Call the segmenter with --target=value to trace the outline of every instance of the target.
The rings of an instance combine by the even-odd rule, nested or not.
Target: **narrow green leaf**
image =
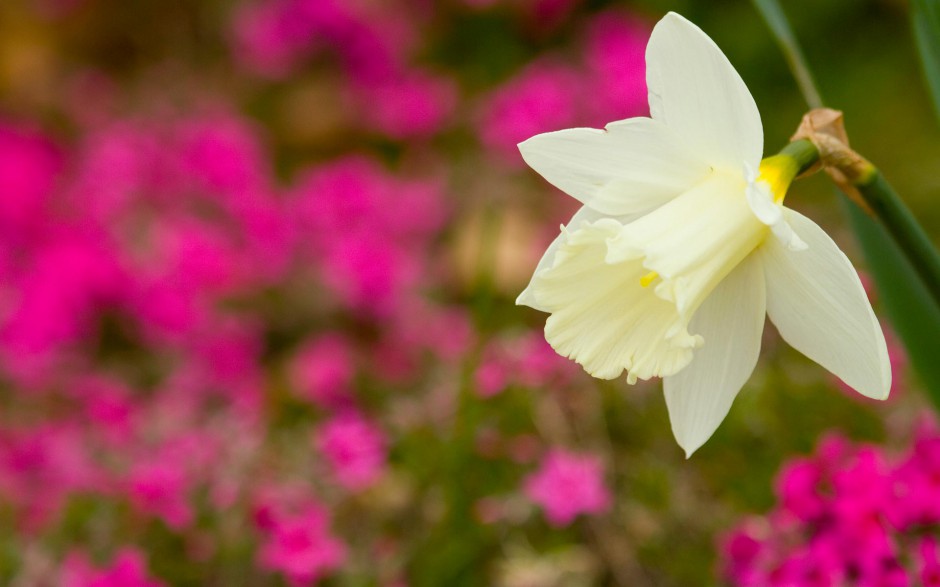
[[[940,0],[911,0],[911,16],[915,40],[920,54],[924,72],[938,118],[940,118]]]
[[[860,242],[878,289],[882,303],[934,405],[940,410],[940,362],[936,358],[938,346],[937,335],[940,331],[940,309],[914,268],[881,224],[843,198],[855,233]],[[814,108],[823,104],[804,59],[798,43],[777,0],[751,0],[767,23],[782,49],[807,103]],[[940,0],[912,0],[914,11],[914,28],[937,108],[940,115]]]
[[[819,108],[823,106],[822,100],[806,62],[798,42],[777,0],[753,0],[753,3],[764,19],[782,50],[790,68],[805,99],[810,108]]]
[[[895,331],[903,341],[910,360],[920,376],[935,406],[940,407],[940,362],[937,358],[939,344],[937,338],[940,331],[940,308],[934,302],[928,289],[919,278],[915,270],[883,227],[854,204],[844,199],[851,222],[867,259],[870,271],[877,284],[881,303],[887,312]]]

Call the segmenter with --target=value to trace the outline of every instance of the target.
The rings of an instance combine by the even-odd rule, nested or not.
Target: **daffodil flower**
[[[795,159],[781,154],[761,160],[763,135],[759,110],[741,78],[714,42],[694,24],[671,12],[655,26],[645,54],[651,118],[634,118],[608,124],[605,130],[578,128],[540,134],[518,145],[526,162],[547,180],[583,204],[544,255],[517,303],[549,313],[544,336],[557,352],[578,362],[594,377],[613,380],[625,371],[628,382],[661,376],[674,435],[689,456],[708,439],[727,414],[734,399],[756,366],[766,313],[787,342],[865,396],[883,400],[889,392],[891,375],[885,339],[855,270],[836,244],[810,219],[783,206],[784,195],[800,168]]]

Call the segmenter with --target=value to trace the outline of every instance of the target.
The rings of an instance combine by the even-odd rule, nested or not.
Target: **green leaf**
[[[911,16],[915,40],[919,51],[927,83],[933,98],[933,102],[938,118],[940,118],[940,0],[911,0]]]
[[[821,108],[823,103],[810,71],[807,66],[799,44],[777,0],[753,0],[753,3],[771,30],[784,55],[802,93],[808,105],[812,108]]]
[[[851,222],[867,259],[870,271],[877,284],[880,301],[887,312],[896,333],[902,339],[910,360],[918,373],[932,401],[940,409],[940,363],[937,359],[938,337],[940,330],[940,309],[908,260],[880,224],[848,200],[844,200]]]

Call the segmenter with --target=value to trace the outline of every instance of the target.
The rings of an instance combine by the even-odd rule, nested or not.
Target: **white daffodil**
[[[636,118],[610,123],[605,130],[578,128],[538,135],[519,145],[525,161],[545,179],[584,204],[545,253],[517,302],[548,313],[545,337],[558,353],[574,359],[595,377],[612,380],[626,371],[628,382],[662,376],[672,429],[688,456],[712,435],[756,365],[766,313],[786,341],[867,397],[885,399],[891,378],[885,339],[855,270],[834,242],[810,219],[781,205],[787,189],[799,170],[795,159],[780,154],[761,161],[763,136],[759,110],[741,78],[711,39],[685,18],[670,12],[655,26],[645,54],[651,118]]]

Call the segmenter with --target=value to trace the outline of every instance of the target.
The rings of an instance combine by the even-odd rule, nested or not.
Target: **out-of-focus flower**
[[[346,488],[354,491],[364,489],[375,483],[385,471],[386,461],[386,439],[384,433],[377,426],[358,414],[349,412],[337,416],[323,425],[317,432],[315,441],[318,449],[329,463],[338,482]]]
[[[299,587],[309,585],[338,567],[346,560],[346,546],[329,534],[329,519],[325,509],[316,505],[311,505],[299,514],[284,516],[274,520],[259,553],[259,561],[265,568],[283,573],[290,583]]]
[[[188,497],[190,485],[187,473],[183,465],[174,459],[165,459],[154,462],[143,462],[135,465],[129,475],[127,489],[132,502],[140,511],[151,514],[161,519],[171,528],[179,530],[190,524],[194,515]]]
[[[646,114],[645,48],[649,33],[648,28],[633,17],[616,12],[604,12],[594,17],[588,25],[585,52],[585,60],[589,74],[585,81],[591,89],[588,93],[591,98],[589,105],[594,108],[593,116],[599,122]]]
[[[83,554],[75,552],[71,553],[65,560],[61,574],[61,587],[161,587],[165,583],[149,577],[146,562],[143,555],[136,548],[126,547],[118,552],[110,566],[103,569],[96,569],[91,566]]]
[[[550,182],[585,204],[544,254],[529,285],[516,302],[550,313],[544,334],[556,351],[575,360],[596,378],[614,379],[626,370],[628,382],[662,376],[673,432],[688,456],[712,435],[756,365],[765,314],[769,315],[785,340],[864,395],[884,400],[890,388],[891,374],[885,339],[855,269],[833,241],[810,219],[781,205],[786,192],[800,168],[793,156],[777,155],[761,161],[763,134],[758,110],[743,81],[711,39],[682,17],[671,12],[656,25],[646,51],[651,118],[635,118],[609,124],[605,130],[573,129],[538,135],[519,145],[525,161]]]
[[[517,143],[535,134],[574,124],[580,111],[580,79],[575,70],[565,65],[546,61],[532,64],[488,97],[483,109],[480,137],[485,146],[497,152],[501,161],[522,165],[516,149]]]
[[[456,90],[453,83],[445,78],[416,72],[358,86],[356,90],[363,117],[369,128],[377,130],[396,140],[427,136],[439,132],[453,111],[456,103]]]
[[[290,369],[291,382],[298,395],[313,402],[321,407],[334,408],[350,404],[352,399],[351,391],[355,374],[351,344],[339,334],[322,336],[304,344],[294,357]]]
[[[612,497],[603,480],[604,472],[600,458],[592,455],[583,455],[556,448],[548,453],[544,459],[539,470],[526,479],[524,488],[526,495],[544,509],[547,520],[554,526],[567,526],[580,514],[599,514],[608,510],[612,502]]]
[[[791,461],[779,473],[776,490],[779,503],[765,517],[747,519],[723,540],[723,574],[736,587],[841,585],[934,585],[940,577],[936,542],[932,538],[940,521],[940,510],[936,505],[940,437],[932,425],[919,430],[913,449],[898,461],[891,463],[879,448],[871,446],[854,446],[839,436],[825,438],[812,456]]]

